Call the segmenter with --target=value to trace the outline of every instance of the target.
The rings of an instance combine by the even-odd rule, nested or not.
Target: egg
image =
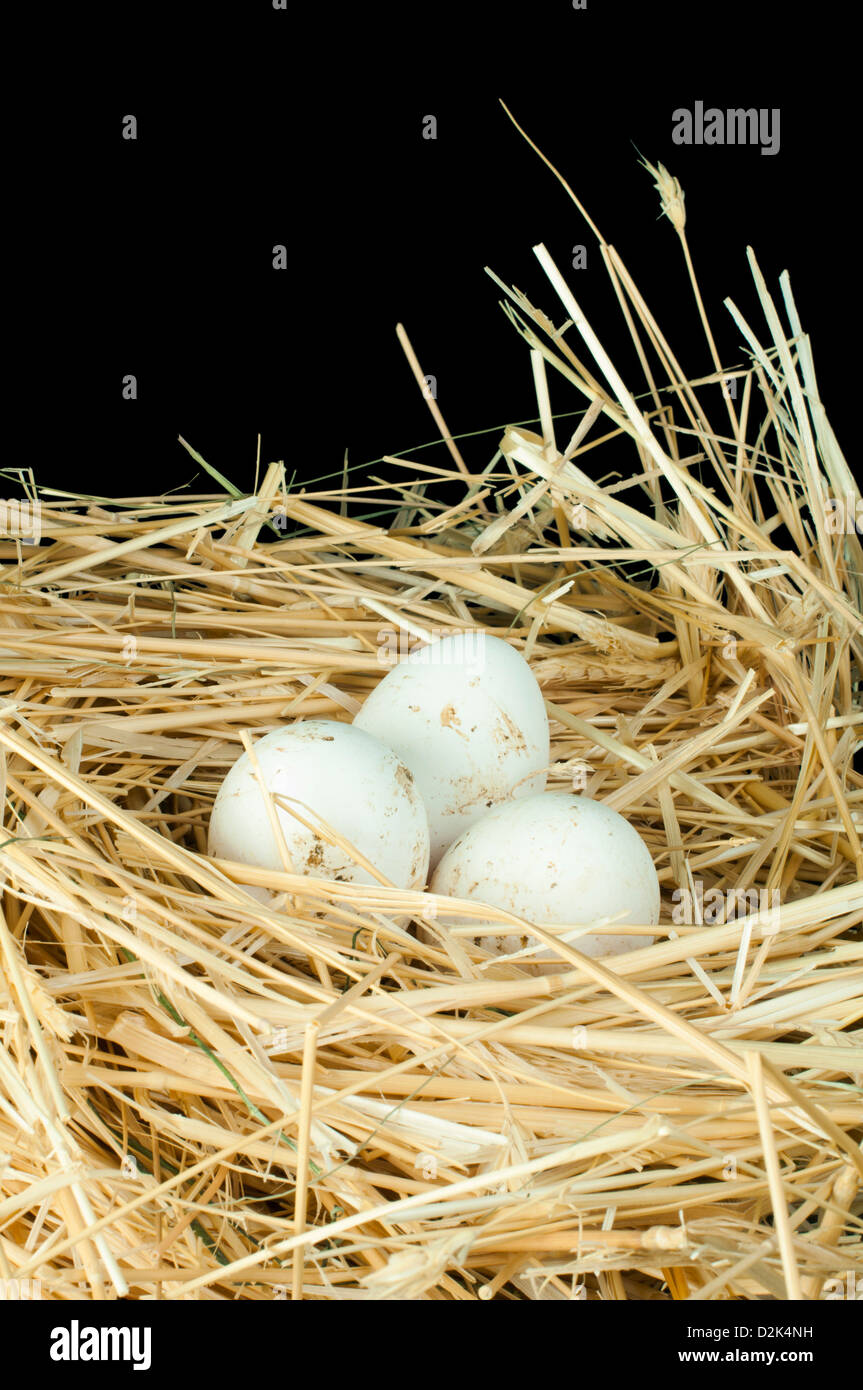
[[[365,731],[337,721],[305,720],[271,731],[252,746],[267,790],[286,799],[275,806],[294,873],[368,885],[378,881],[340,846],[328,843],[324,828],[319,835],[296,818],[287,807],[294,806],[301,817],[318,828],[323,820],[397,888],[423,888],[428,873],[429,835],[426,812],[411,773],[394,752]],[[249,754],[243,753],[229,770],[217,794],[209,822],[208,847],[210,855],[281,872],[285,868]]]
[[[432,866],[451,842],[496,804],[508,798],[524,798],[545,788],[550,753],[548,721],[542,694],[526,660],[507,642],[485,633],[466,632],[436,640],[412,652],[380,681],[354,719],[354,726],[386,742],[410,769],[428,812]]]
[[[656,871],[647,845],[626,819],[600,802],[566,792],[550,792],[496,807],[453,842],[438,864],[430,884],[431,893],[482,901],[546,929],[559,925],[581,925],[610,918],[627,923],[653,926],[659,921],[660,889]],[[595,958],[651,944],[651,937],[572,932],[562,937],[582,953]],[[514,936],[485,938],[482,945],[500,954],[509,954],[536,943],[534,938]],[[545,947],[527,961],[557,960],[557,966],[535,968],[546,972],[560,968],[561,956]],[[476,936],[482,938],[482,922],[471,918],[448,918],[439,911],[438,920],[445,925],[462,922],[476,927]]]

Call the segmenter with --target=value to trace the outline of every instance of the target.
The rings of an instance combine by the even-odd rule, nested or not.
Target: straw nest
[[[751,325],[727,302],[744,344],[739,363],[720,363],[687,249],[682,191],[661,166],[654,172],[700,312],[713,370],[691,379],[611,243],[596,237],[645,376],[636,393],[624,382],[545,248],[535,250],[551,284],[547,312],[503,284],[505,311],[530,350],[539,423],[497,430],[483,462],[469,466],[429,395],[448,456],[391,457],[386,475],[296,491],[274,463],[247,497],[219,475],[216,493],[113,500],[40,492],[42,545],[4,541],[1,742],[5,783],[0,942],[0,1280],[39,1280],[47,1298],[785,1299],[853,1296],[863,1285],[861,1230],[863,781],[851,762],[860,738],[861,547],[852,522],[860,497],[826,418],[787,275],[775,300],[749,253],[764,320]],[[208,815],[222,778],[245,744],[284,721],[320,716],[350,721],[382,674],[381,631],[412,641],[469,628],[496,632],[526,655],[547,700],[553,738],[549,788],[582,790],[626,815],[649,843],[662,882],[664,911],[654,941],[603,963],[558,942],[559,973],[537,977],[526,957],[496,959],[468,934],[440,931],[429,894],[253,871],[206,856]],[[281,896],[265,907],[245,887],[266,886]],[[555,939],[520,923],[539,950]]]

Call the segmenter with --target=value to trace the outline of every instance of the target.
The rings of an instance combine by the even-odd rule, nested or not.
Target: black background
[[[822,397],[853,466],[858,331],[854,46],[836,0],[792,19],[769,4],[710,6],[534,3],[517,6],[330,6],[276,11],[269,0],[209,12],[202,6],[123,6],[94,50],[85,42],[64,145],[68,194],[63,207],[67,258],[49,336],[62,364],[36,410],[27,456],[41,484],[109,495],[154,494],[166,489],[218,490],[175,442],[179,432],[241,489],[252,488],[258,433],[264,462],[281,457],[300,483],[341,472],[345,449],[357,473],[384,453],[413,452],[438,434],[394,334],[403,321],[453,435],[485,430],[461,446],[470,469],[490,460],[504,423],[536,416],[528,352],[499,308],[500,292],[482,269],[487,264],[560,322],[565,316],[531,249],[544,241],[628,383],[638,391],[644,383],[594,239],[566,193],[506,118],[499,97],[558,168],[621,255],[690,374],[712,370],[677,239],[635,150],[666,165],[684,186],[693,259],[724,364],[745,361],[741,338],[721,301],[730,294],[760,336],[767,336],[744,251],[750,243],[777,298],[779,272],[788,267],[803,322],[812,338]],[[700,100],[715,106],[780,107],[782,147],[774,156],[740,146],[679,147],[671,141],[672,111]],[[552,409],[576,410],[581,399],[554,379]],[[288,247],[289,269],[272,269],[273,246]],[[572,246],[587,247],[587,269],[571,270]],[[122,378],[137,377],[138,400],[122,400]],[[138,140],[121,138],[126,114],[138,118]],[[423,116],[437,116],[437,140],[422,139]],[[440,445],[422,458],[448,464]]]

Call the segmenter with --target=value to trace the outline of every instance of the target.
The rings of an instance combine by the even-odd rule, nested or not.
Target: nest
[[[859,742],[863,556],[854,525],[861,499],[821,405],[810,346],[784,274],[779,307],[749,254],[764,321],[752,326],[728,303],[747,350],[740,364],[720,363],[688,253],[682,192],[662,167],[653,171],[698,305],[714,370],[696,380],[687,374],[613,246],[596,235],[647,384],[632,394],[545,248],[534,248],[554,293],[547,313],[501,282],[507,314],[531,353],[539,421],[498,430],[484,466],[469,466],[427,390],[448,456],[385,459],[387,474],[294,491],[274,463],[245,496],[190,450],[215,480],[213,494],[98,500],[45,489],[30,493],[44,543],[4,541],[1,746],[5,781],[0,952],[0,1280],[35,1281],[50,1299],[773,1299],[843,1297],[863,1282],[861,1176],[863,780],[852,763]],[[663,888],[662,921],[625,955],[598,961],[523,922],[518,927],[537,950],[554,945],[560,970],[535,974],[528,952],[500,958],[469,933],[437,925],[442,900],[421,893],[256,870],[207,856],[207,822],[219,783],[244,746],[283,722],[316,716],[350,721],[382,674],[382,633],[400,647],[472,628],[501,635],[527,657],[546,698],[553,736],[549,789],[578,789],[625,814],[650,846]]]

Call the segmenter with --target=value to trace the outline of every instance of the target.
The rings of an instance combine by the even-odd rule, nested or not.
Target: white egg
[[[364,731],[337,721],[306,720],[274,730],[254,743],[253,748],[267,790],[285,799],[275,806],[294,873],[373,885],[375,878],[351,859],[345,849],[327,842],[321,821],[352,845],[397,888],[423,888],[428,870],[429,836],[426,812],[408,769],[389,748]],[[217,794],[210,819],[208,849],[211,855],[280,872],[284,866],[261,789],[248,754],[243,753],[230,769]],[[290,807],[322,832],[317,835],[292,814]]]
[[[499,806],[489,812],[448,847],[432,878],[429,891],[447,896],[479,900],[546,929],[559,925],[581,925],[611,918],[624,923],[653,926],[659,921],[660,895],[658,879],[649,850],[637,831],[618,813],[599,802],[566,792],[550,792]],[[594,957],[618,953],[652,943],[652,937],[572,932],[563,935],[579,952]],[[484,947],[504,955],[537,944],[534,938],[513,936],[483,939]],[[482,920],[446,917],[440,912],[437,919],[448,926],[459,922],[475,926],[477,938],[482,938]],[[558,966],[536,968],[545,971],[560,968],[561,957],[545,947],[529,960],[558,960]]]
[[[451,842],[495,804],[513,797],[526,797],[544,789],[550,756],[548,722],[541,691],[526,661],[511,645],[489,634],[468,632],[441,639],[415,650],[382,679],[356,716],[353,724],[387,743],[412,771],[429,817],[432,866]]]

